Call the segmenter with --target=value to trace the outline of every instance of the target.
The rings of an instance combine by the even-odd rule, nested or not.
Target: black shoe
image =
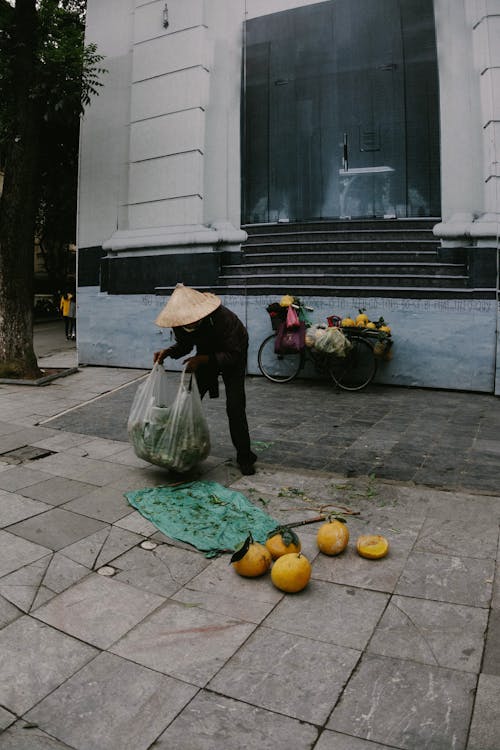
[[[255,468],[254,463],[241,463],[243,464],[239,464],[239,465],[242,475],[253,475],[257,472]]]

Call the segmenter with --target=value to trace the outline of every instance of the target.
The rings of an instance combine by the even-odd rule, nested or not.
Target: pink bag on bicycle
[[[295,309],[290,305],[288,308],[286,320],[286,325],[287,329],[298,329],[300,322],[299,317]]]
[[[298,328],[290,329],[287,327],[287,323],[285,320],[281,325],[276,336],[275,343],[275,353],[280,354],[286,354],[299,353],[305,348],[305,332],[306,330],[305,323],[299,322]]]

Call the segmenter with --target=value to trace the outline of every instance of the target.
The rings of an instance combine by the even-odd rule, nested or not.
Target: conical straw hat
[[[198,321],[207,316],[215,310],[221,305],[221,299],[212,293],[198,291],[186,286],[178,282],[168,302],[155,320],[156,325],[163,327],[175,327],[187,325]]]

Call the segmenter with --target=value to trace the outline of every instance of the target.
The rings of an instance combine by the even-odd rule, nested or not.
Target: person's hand
[[[154,355],[154,360],[153,358],[154,363],[163,364],[164,359],[168,357],[170,352],[169,348],[155,352]]]
[[[183,361],[183,364],[186,364],[186,372],[190,373],[192,372],[196,372],[199,366],[208,364],[209,360],[209,355],[197,355],[187,359]]]

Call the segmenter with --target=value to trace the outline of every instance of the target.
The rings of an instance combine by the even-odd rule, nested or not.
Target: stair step
[[[422,229],[432,230],[435,225],[441,221],[441,217],[425,217],[427,218],[385,219],[331,220],[324,220],[305,222],[280,222],[269,224],[251,224],[243,225],[242,228],[250,235],[266,234],[272,232],[286,233],[293,231],[309,232],[328,230],[340,230],[345,231],[368,230],[377,231],[385,229],[394,229],[399,232]]]
[[[273,243],[288,243],[304,241],[316,243],[320,241],[337,241],[382,242],[390,240],[402,242],[402,230],[388,229],[374,231],[370,229],[364,230],[331,230],[323,229],[314,231],[300,232],[296,230],[287,232],[275,232],[261,233],[257,235],[249,235],[243,246],[252,246],[256,244]],[[429,230],[421,229],[411,229],[404,231],[404,236],[410,241],[429,241],[438,243]]]
[[[248,232],[248,240],[242,246],[242,254],[231,257],[223,264],[219,281],[221,293],[271,294],[275,296],[286,292],[300,296],[345,296],[349,295],[422,298],[444,298],[471,294],[465,264],[453,262],[441,262],[438,256],[439,241],[433,235],[433,228],[441,219],[432,217],[424,219],[361,220],[349,221],[341,220],[251,225],[243,227]]]
[[[269,284],[293,286],[297,284],[305,284],[310,286],[318,284],[325,284],[337,287],[344,286],[378,286],[387,287],[390,283],[398,287],[408,286],[413,287],[423,286],[436,287],[458,288],[466,285],[467,277],[447,276],[434,276],[430,275],[422,276],[399,274],[390,274],[377,276],[372,274],[324,274],[305,273],[289,275],[284,274],[274,275],[256,275],[252,274],[238,275],[219,275],[219,282],[233,284],[244,281],[248,284],[265,281]]]
[[[333,250],[320,251],[310,250],[302,251],[293,249],[286,253],[287,257],[295,262],[374,262],[374,259],[383,262],[393,262],[400,263],[433,261],[436,257],[436,250],[406,250],[382,250],[378,251],[375,247],[373,250],[352,252],[342,249],[337,251]],[[270,252],[245,252],[243,257],[247,263],[264,263],[271,259],[276,259],[278,253]]]
[[[472,289],[467,287],[452,288],[447,287],[426,287],[367,286],[356,285],[350,286],[338,286],[314,284],[308,285],[300,283],[292,285],[286,285],[275,283],[245,283],[211,287],[210,291],[223,295],[239,295],[268,296],[272,302],[284,294],[293,294],[307,301],[307,297],[374,297],[406,299],[454,299],[459,298],[490,299],[491,290]]]
[[[394,243],[382,242],[324,242],[270,243],[259,245],[245,245],[241,248],[245,257],[260,257],[268,255],[293,254],[307,254],[311,253],[337,255],[342,252],[357,256],[376,254],[378,258],[381,253],[390,253],[394,255],[416,255],[427,254],[434,257],[438,248],[438,243],[432,243],[424,244],[422,240],[413,244],[409,242],[392,242]]]
[[[363,274],[363,273],[388,276],[393,275],[424,275],[449,277],[464,276],[462,264],[426,263],[410,262],[412,263],[362,262],[357,263],[351,261],[322,263],[310,262],[308,257],[307,262],[277,263],[275,259],[267,263],[224,265],[221,272],[226,275],[275,275],[284,272],[289,273],[306,273],[310,274],[316,272],[321,276],[326,273],[335,274]]]

